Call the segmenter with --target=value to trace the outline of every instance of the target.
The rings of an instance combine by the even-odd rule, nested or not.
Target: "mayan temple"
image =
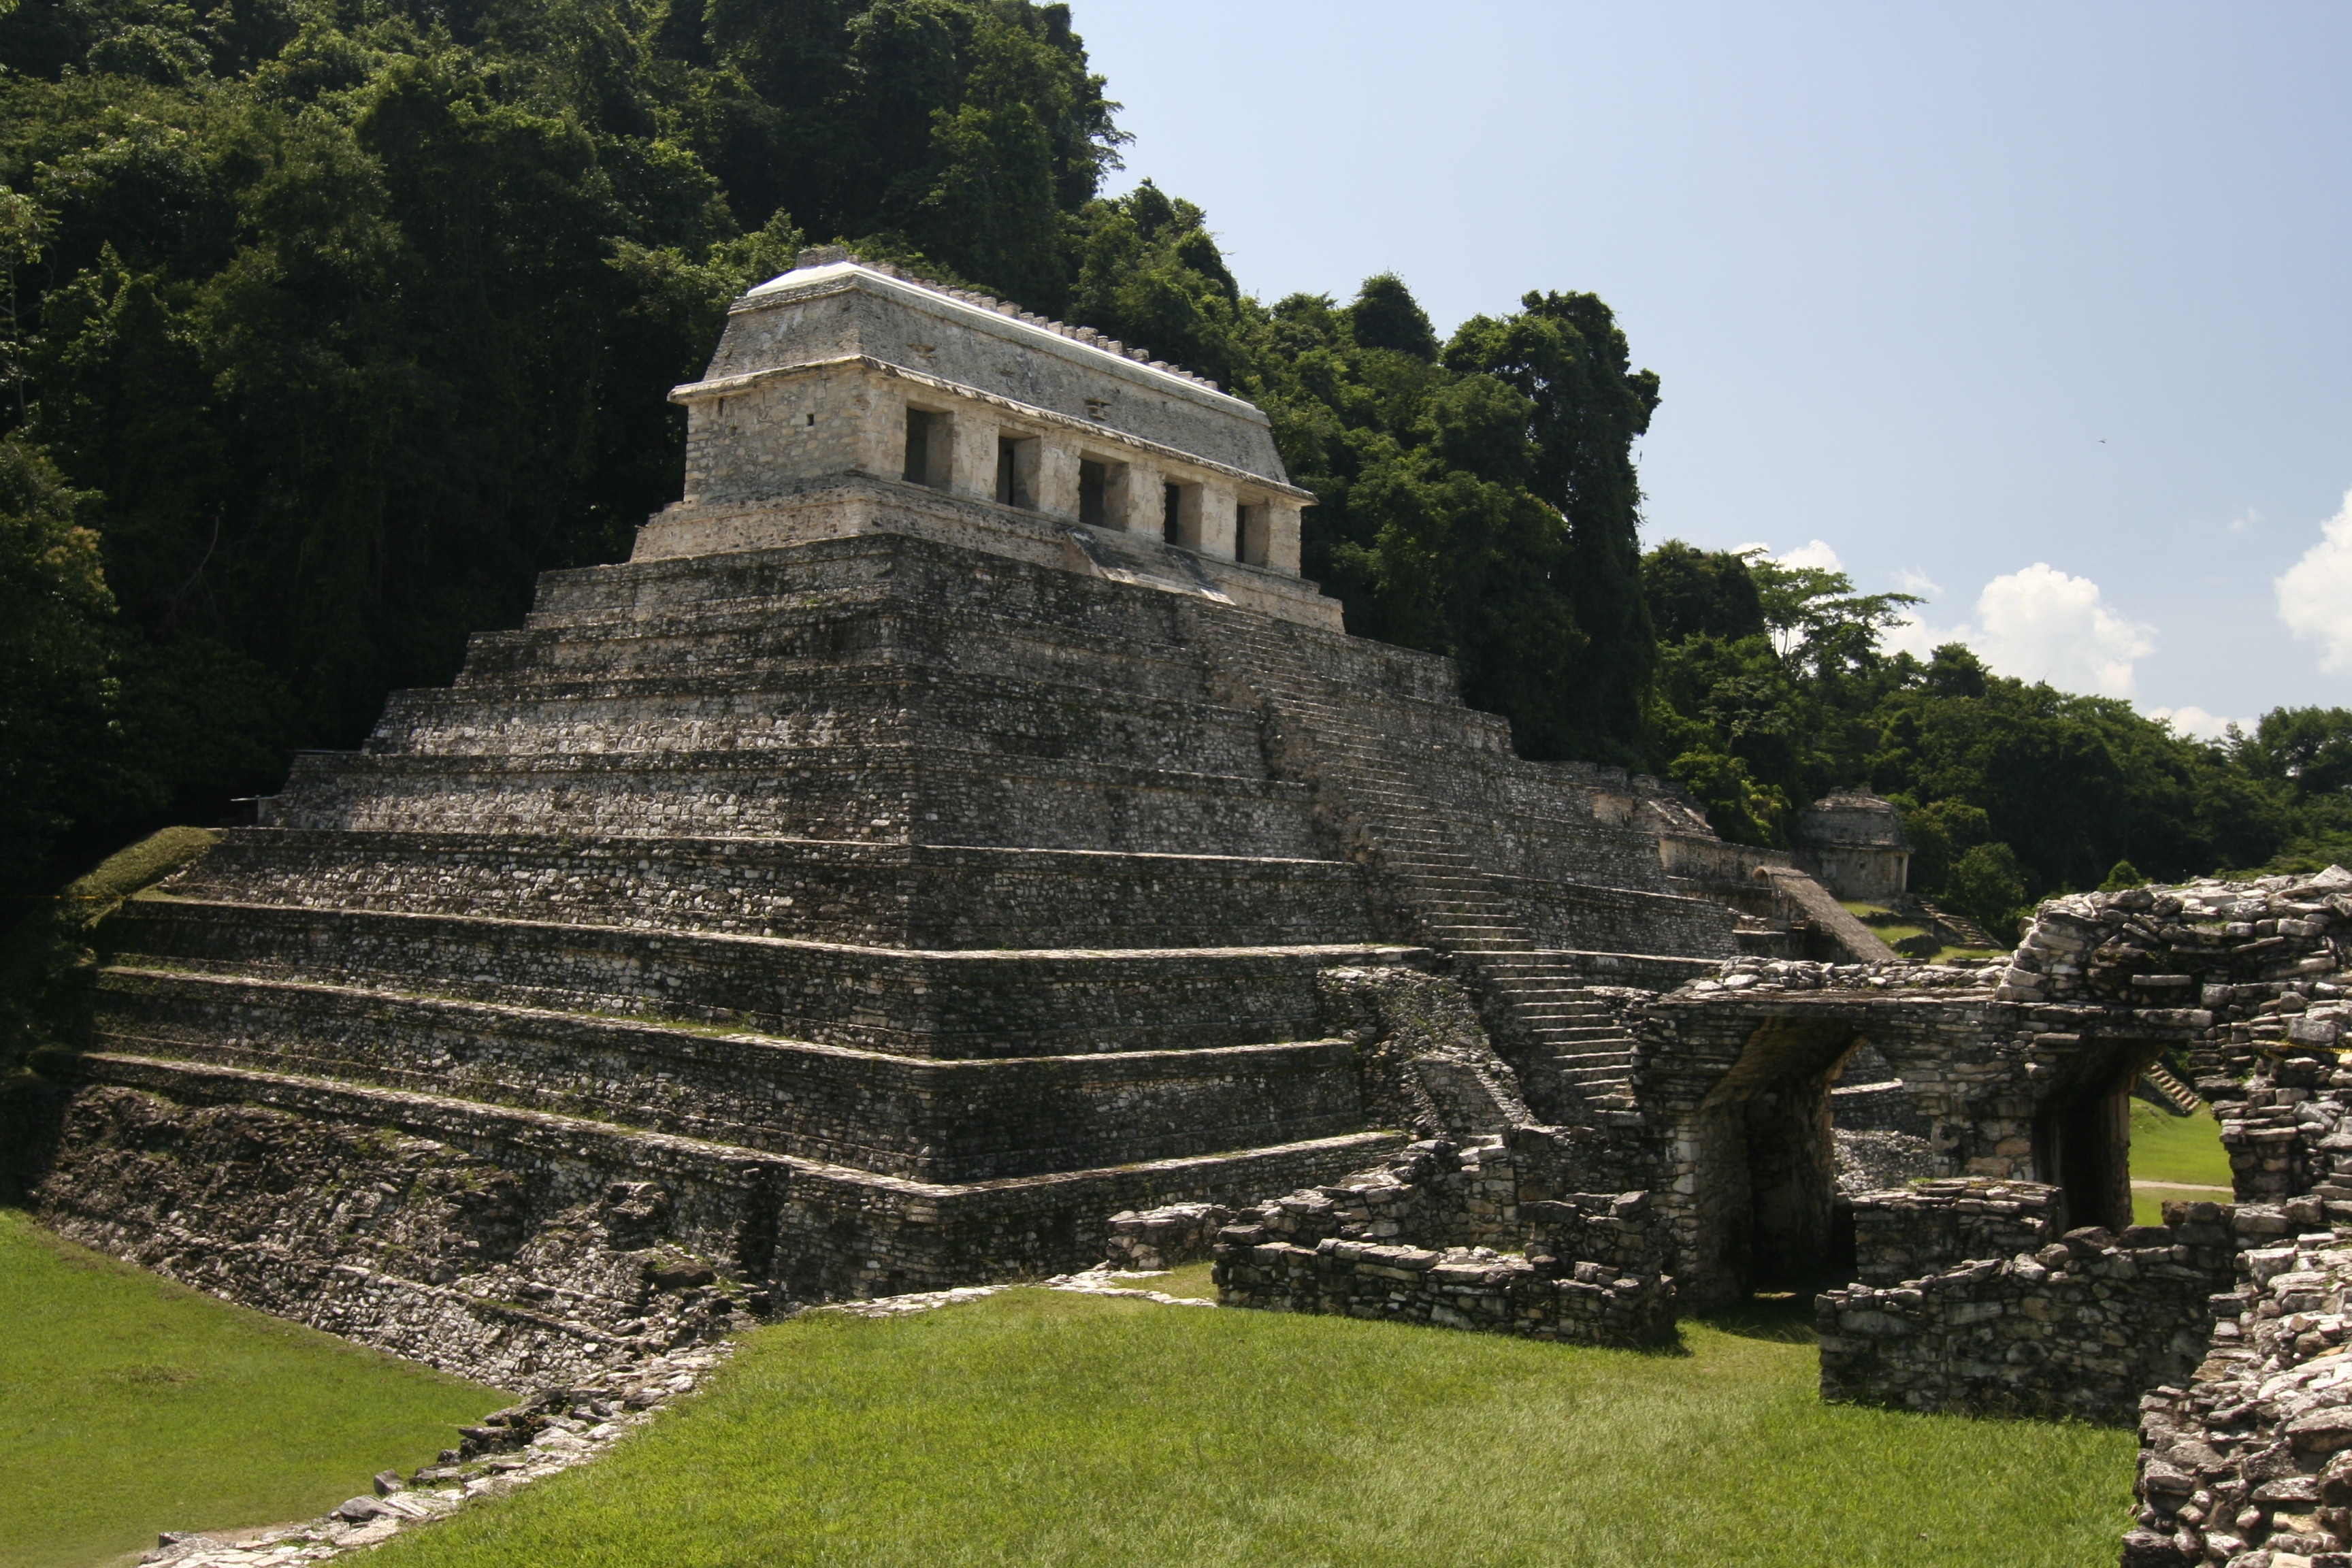
[[[1814,938],[1873,943],[1783,858],[1720,844],[1675,791],[1613,770],[1519,760],[1504,721],[1462,706],[1451,661],[1346,636],[1338,605],[1299,576],[1300,509],[1261,411],[1200,379],[1013,308],[823,253],[737,300],[706,378],[674,392],[689,422],[685,496],[645,525],[627,563],[545,574],[523,627],[476,636],[454,686],[395,694],[362,751],[300,755],[286,787],[201,862],[110,921],[89,1045],[40,1205],[60,1228],[186,1279],[449,1365],[547,1373],[696,1318],[1078,1267],[1102,1257],[1104,1215],[1181,1200],[1243,1202],[1362,1169],[1407,1140],[1367,1086],[1365,1030],[1336,1016],[1366,978],[1402,970],[1459,983],[1510,1071],[1464,1068],[1454,1089],[1520,1120],[1598,1128],[1630,1118],[1631,1042],[1604,987],[1669,989],[1741,952],[1792,954],[1790,910],[1815,908]]]

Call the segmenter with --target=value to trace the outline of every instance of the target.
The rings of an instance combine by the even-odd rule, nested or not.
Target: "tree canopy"
[[[1958,648],[1923,663],[1880,651],[1902,596],[1860,595],[1840,577],[1667,543],[1643,559],[1634,446],[1661,403],[1608,306],[1591,294],[1538,290],[1443,338],[1400,276],[1377,274],[1353,295],[1257,300],[1236,282],[1201,208],[1147,182],[1106,197],[1126,136],[1066,5],[990,0],[20,0],[0,16],[0,875],[13,889],[53,885],[112,846],[163,821],[214,821],[229,796],[275,788],[291,748],[356,744],[392,688],[446,682],[471,631],[517,624],[539,571],[625,557],[635,525],[679,492],[683,416],[663,395],[706,363],[730,298],[822,238],[1105,331],[1222,382],[1266,408],[1291,475],[1318,496],[1305,522],[1307,572],[1342,601],[1350,630],[1455,658],[1468,701],[1507,717],[1522,752],[1671,770],[1734,837],[1778,843],[1794,806],[1822,788],[1869,781],[1899,795],[1936,877],[1984,845],[2008,846],[2027,892],[2095,882],[2125,858],[2154,872],[2321,853],[2344,832],[2352,723],[2341,710],[2281,711],[2232,746],[2199,746],[2110,703],[1998,680]]]
[[[1866,785],[1896,803],[1914,847],[1913,887],[1952,902],[2000,935],[2032,899],[2100,886],[2120,868],[2159,880],[2272,863],[2310,869],[2352,852],[2352,714],[2343,710],[2278,710],[2254,732],[2212,743],[2179,734],[2118,700],[2071,694],[1994,674],[1965,646],[1941,646],[1927,659],[1884,650],[1883,635],[1911,601],[1904,595],[1858,595],[1843,573],[1783,566],[1757,553],[1706,552],[1670,540],[1643,558],[1644,587],[1664,636],[1652,711],[1662,761],[1701,801],[1719,832],[1749,844],[1785,845],[1792,809],[1835,789]]]

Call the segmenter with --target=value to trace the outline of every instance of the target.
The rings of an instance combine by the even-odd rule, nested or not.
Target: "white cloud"
[[[2330,674],[2352,673],[2352,492],[2347,490],[2342,509],[2322,525],[2322,539],[2274,583],[2280,617],[2296,637],[2315,639],[2325,645],[2319,668]]]
[[[2135,689],[2135,661],[2155,651],[2154,628],[2127,620],[2105,601],[2095,583],[2038,563],[1992,579],[1978,596],[1974,621],[1939,627],[1915,615],[1886,630],[1885,647],[1926,659],[1936,647],[1953,642],[1966,643],[1995,673],[2028,680],[2045,680],[2063,689],[2128,698]],[[1907,592],[1934,587],[1916,573],[1902,577]]]
[[[1831,546],[1820,539],[1814,539],[1803,546],[1778,554],[1774,558],[1780,565],[1795,568],[1812,568],[1839,573],[1843,570],[1842,561]]]
[[[2263,520],[2259,510],[2250,508],[2229,521],[2226,531],[2233,535],[2242,535],[2251,531]]]
[[[2104,602],[2098,586],[2088,578],[2071,576],[2038,562],[2026,569],[1994,578],[1980,594],[1977,606],[1979,630],[1971,644],[1989,666],[2002,674],[2028,680],[2045,680],[2061,689],[2128,698],[2135,689],[2135,661],[2155,651],[2154,628],[2128,621]]]
[[[1897,572],[1896,580],[1901,592],[1929,598],[1944,592],[1940,584],[1937,584],[1923,571],[1906,568]]]
[[[2216,741],[2221,739],[2227,726],[2236,723],[2242,730],[2251,731],[2254,726],[2254,721],[2232,719],[2215,715],[2195,705],[2185,705],[2178,708],[2156,708],[2146,710],[2149,718],[2168,721],[2176,733]]]
[[[1882,633],[1882,646],[1890,653],[1907,652],[1923,660],[1928,659],[1936,647],[1956,641],[1968,642],[1974,635],[1967,626],[1953,627],[1936,627],[1914,615],[1895,622]]]

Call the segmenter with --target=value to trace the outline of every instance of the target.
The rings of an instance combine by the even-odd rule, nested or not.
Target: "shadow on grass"
[[[1692,1314],[1692,1319],[1717,1331],[1738,1337],[1782,1343],[1811,1344],[1816,1342],[1813,1291],[1759,1291],[1736,1305],[1706,1313]]]

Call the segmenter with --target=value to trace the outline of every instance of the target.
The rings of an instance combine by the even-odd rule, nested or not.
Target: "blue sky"
[[[1665,397],[1642,451],[1647,537],[1836,558],[1863,587],[1926,593],[1916,643],[1958,633],[2008,672],[2126,697],[2198,729],[2284,704],[2352,704],[2352,5],[1429,5],[1076,0],[1075,21],[1135,138],[1118,189],[1143,176],[1204,206],[1243,286],[1268,300],[1299,289],[1347,297],[1368,273],[1401,272],[1444,331],[1535,288],[1592,289],[1610,302]]]

